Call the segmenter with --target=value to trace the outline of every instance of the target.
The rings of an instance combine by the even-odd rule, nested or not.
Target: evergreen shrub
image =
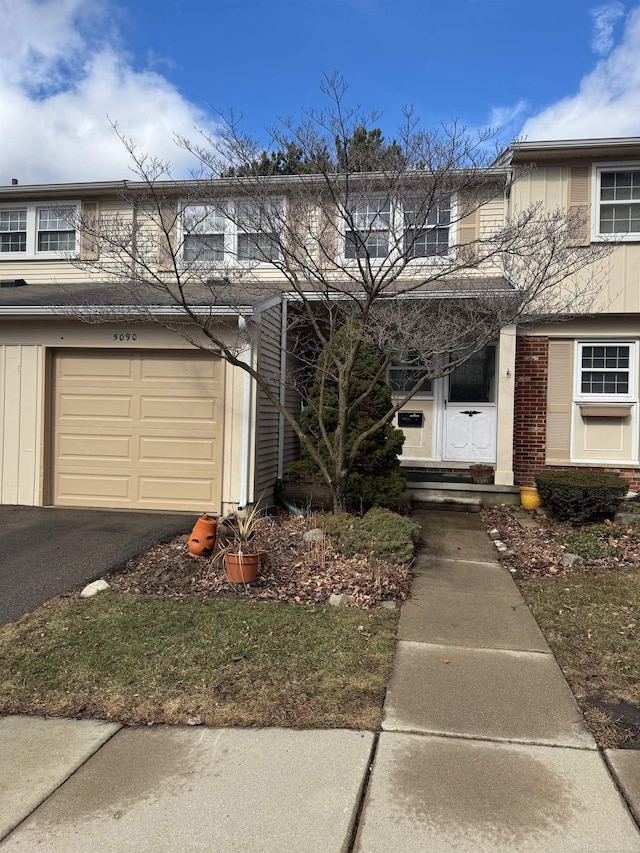
[[[323,516],[319,522],[331,540],[335,549],[345,556],[360,554],[366,555],[400,565],[410,562],[413,556],[420,529],[419,525],[408,518],[383,508],[378,507],[371,509],[362,517],[344,513]]]
[[[597,470],[581,470],[579,471],[547,471],[538,473],[535,477],[536,486],[541,497],[552,510],[558,519],[571,521],[575,524],[582,524],[594,521],[602,521],[607,518],[613,518],[629,487],[628,481],[616,473]]]

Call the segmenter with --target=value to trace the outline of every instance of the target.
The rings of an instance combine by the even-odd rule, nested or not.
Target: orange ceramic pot
[[[217,520],[209,517],[205,512],[197,521],[188,540],[188,544],[189,554],[194,557],[205,556],[209,556],[213,551],[216,539],[217,524]]]
[[[228,580],[232,583],[252,583],[257,577],[260,560],[260,554],[251,554],[233,552],[225,554],[225,567]]]

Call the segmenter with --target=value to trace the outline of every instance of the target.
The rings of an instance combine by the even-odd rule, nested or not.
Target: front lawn
[[[487,529],[496,527],[510,550],[498,556],[512,574],[554,653],[600,747],[640,746],[640,528],[635,522],[630,525],[611,523],[577,527],[542,517],[534,529],[522,528],[517,524],[517,513],[505,506],[482,511]],[[568,566],[562,559],[567,551],[579,556],[584,560]]]
[[[265,726],[377,728],[393,658],[397,613],[379,608],[367,611],[312,605],[296,606],[236,599],[211,601],[181,600],[107,592],[87,601],[72,597],[54,599],[17,622],[0,628],[0,714],[17,713],[97,717],[129,723],[201,723],[218,726]]]

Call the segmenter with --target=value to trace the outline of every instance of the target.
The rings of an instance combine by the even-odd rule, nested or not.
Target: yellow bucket
[[[536,487],[526,486],[520,486],[521,500],[521,506],[526,510],[532,510],[543,505],[543,501],[538,492]]]

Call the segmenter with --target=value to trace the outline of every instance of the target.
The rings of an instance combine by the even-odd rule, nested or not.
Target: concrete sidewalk
[[[427,544],[418,561],[413,598],[403,606],[394,669],[385,704],[382,734],[348,731],[243,730],[156,726],[129,729],[103,722],[10,717],[0,719],[0,851],[176,853],[253,850],[268,853],[329,853],[355,850],[365,853],[560,851],[604,853],[640,851],[640,836],[620,789],[640,818],[640,752],[613,750],[600,755],[555,660],[508,572],[495,563],[494,549],[475,515],[433,512],[422,516]]]
[[[369,853],[436,851],[507,853],[511,851],[591,851],[595,853],[640,851],[640,834],[546,642],[508,571],[495,562],[495,552],[476,515],[432,512],[421,516],[426,546],[418,559],[412,599],[403,606],[393,674],[385,703],[383,723],[354,849]],[[630,800],[640,793],[640,753],[628,753],[616,763]]]

